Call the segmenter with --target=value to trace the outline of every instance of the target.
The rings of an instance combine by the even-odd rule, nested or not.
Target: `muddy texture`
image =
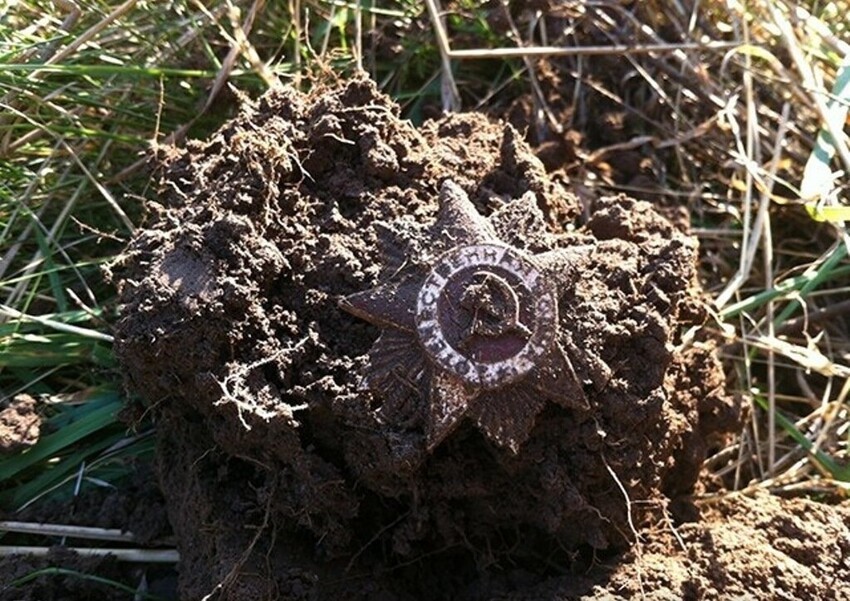
[[[734,404],[723,392],[723,377],[709,342],[699,342],[678,353],[682,333],[705,318],[694,282],[696,242],[645,203],[621,196],[581,203],[558,178],[552,179],[513,127],[472,114],[450,116],[417,129],[397,117],[397,109],[365,79],[303,95],[290,89],[270,91],[207,140],[159,152],[160,194],[149,223],[134,239],[119,270],[123,308],[115,345],[130,386],[148,401],[157,420],[159,477],[181,553],[180,585],[183,598],[199,598],[213,591],[221,599],[272,598],[483,598],[525,589],[560,567],[627,548],[636,528],[658,521],[671,501],[692,492],[708,444],[737,423]],[[467,421],[434,449],[423,452],[423,398],[370,393],[359,384],[379,329],[338,309],[339,299],[382,283],[399,267],[388,260],[383,232],[390,230],[408,257],[428,252],[427,243],[410,246],[437,217],[439,187],[447,178],[460,185],[482,216],[499,213],[499,238],[530,253],[581,248],[565,271],[558,298],[561,344],[581,350],[570,357],[589,404],[579,411],[549,404],[518,451],[496,447]]]
[[[757,601],[813,599],[838,601],[850,599],[850,507],[834,507],[800,499],[786,500],[761,494],[754,498],[730,497],[702,507],[700,522],[674,526],[659,526],[645,533],[642,543],[616,562],[597,569],[590,577],[553,579],[524,593],[501,597],[506,601],[556,600],[563,601],[617,601],[641,598],[651,601],[682,600],[745,599]]]
[[[29,395],[21,394],[12,398],[8,406],[0,410],[0,454],[18,452],[33,445],[38,441],[42,420],[36,409],[36,400]]]

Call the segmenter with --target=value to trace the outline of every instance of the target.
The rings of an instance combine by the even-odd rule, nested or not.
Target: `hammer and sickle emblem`
[[[532,334],[531,330],[520,322],[520,299],[509,283],[497,274],[487,271],[479,271],[474,274],[461,299],[461,306],[472,313],[472,321],[465,335],[465,342],[476,336],[494,338],[509,335],[517,335],[527,340]]]

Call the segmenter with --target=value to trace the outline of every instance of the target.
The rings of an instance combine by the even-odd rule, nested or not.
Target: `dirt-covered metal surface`
[[[130,386],[144,397],[157,419],[159,476],[181,552],[180,585],[184,598],[320,598],[487,598],[527,592],[546,578],[583,571],[629,547],[637,530],[686,516],[667,511],[671,504],[686,508],[708,445],[737,423],[711,343],[682,337],[705,317],[695,279],[696,242],[646,203],[620,196],[581,203],[564,182],[549,177],[514,128],[475,114],[449,116],[415,130],[370,83],[360,80],[306,95],[287,89],[269,92],[206,141],[160,151],[160,201],[120,266],[123,305],[116,346]],[[489,260],[484,250],[502,249],[508,259]]]

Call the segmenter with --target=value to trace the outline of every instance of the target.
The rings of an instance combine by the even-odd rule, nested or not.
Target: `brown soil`
[[[699,522],[675,527],[662,525],[643,534],[642,543],[620,559],[579,578],[556,578],[522,594],[503,597],[512,601],[546,599],[594,601],[614,601],[643,598],[651,601],[719,599],[775,600],[848,600],[850,594],[850,508],[829,506],[806,500],[784,500],[764,494],[754,498],[730,497],[713,505],[703,505]]]
[[[123,530],[132,533],[137,543],[154,545],[168,543],[170,532],[164,499],[156,483],[156,476],[148,465],[140,462],[129,477],[120,481],[115,488],[96,486],[82,487],[80,494],[67,500],[53,500],[35,503],[9,516],[8,519],[19,521],[56,523]]]
[[[738,426],[738,408],[727,395],[712,340],[682,341],[682,334],[703,322],[705,312],[695,277],[696,247],[680,208],[664,200],[666,158],[653,144],[588,152],[641,137],[649,123],[663,135],[668,108],[659,98],[633,89],[624,104],[598,97],[578,103],[561,77],[571,66],[543,60],[535,75],[554,121],[568,124],[563,131],[539,127],[538,113],[528,96],[492,109],[506,123],[473,114],[444,117],[415,130],[367,80],[303,94],[287,89],[267,93],[206,141],[158,150],[159,195],[146,228],[135,238],[118,268],[123,307],[116,345],[129,385],[145,399],[157,421],[157,476],[178,543],[181,598],[244,599],[850,599],[850,508],[765,496],[692,501],[705,454]],[[439,209],[438,192],[446,180],[457,182],[505,242],[530,254],[582,247],[561,275],[558,343],[567,350],[588,403],[573,408],[547,405],[519,451],[499,448],[467,422],[431,452],[426,445],[427,396],[364,390],[361,379],[380,329],[339,310],[339,299],[372,288],[437,247],[428,244]],[[64,557],[9,560],[0,569],[5,580],[51,565],[117,575],[113,562]],[[0,598],[76,598],[93,595],[84,581],[42,577],[30,590],[0,588]],[[99,526],[136,521],[145,538],[162,534],[160,505],[145,527],[143,509],[91,511]],[[583,90],[619,89],[625,62],[599,56],[587,71],[599,76]],[[592,170],[603,184],[629,189],[656,205],[625,197],[600,198],[569,180]],[[16,445],[32,431],[25,407],[0,414]],[[589,18],[574,29],[585,44],[606,44],[612,38]],[[691,80],[689,89],[700,91],[699,76],[655,60],[660,74]],[[552,40],[563,30],[556,3],[542,2]],[[497,32],[508,30],[495,8],[490,20]]]
[[[63,537],[49,537],[15,534],[3,534],[3,545],[55,545],[45,557],[11,556],[0,557],[0,601],[95,599],[129,599],[130,593],[98,578],[116,582],[137,591],[143,582],[146,591],[163,599],[176,599],[176,573],[172,565],[148,565],[117,562],[114,557],[83,557],[65,548],[78,546],[127,547],[128,543],[112,543]],[[80,494],[68,500],[37,502],[14,514],[0,515],[0,519],[37,523],[41,522],[116,529],[131,532],[137,542],[132,545],[157,548],[174,546],[162,495],[156,484],[156,478],[147,464],[140,464],[128,481],[118,481],[115,488],[95,486],[83,487]]]
[[[121,287],[125,306],[118,330],[118,350],[131,385],[151,403],[158,418],[159,476],[182,555],[180,585],[183,598],[198,598],[215,590],[220,598],[430,598],[482,599],[526,591],[563,570],[619,590],[633,580],[655,595],[694,583],[695,599],[723,591],[735,561],[782,551],[781,532],[754,537],[740,519],[755,516],[732,503],[733,520],[713,512],[703,524],[680,526],[684,540],[705,556],[671,556],[669,540],[651,530],[676,506],[676,523],[696,512],[688,502],[708,446],[736,423],[737,411],[723,392],[723,377],[710,343],[698,342],[676,350],[682,332],[701,321],[703,312],[694,282],[695,242],[646,204],[623,197],[596,199],[585,207],[562,185],[549,177],[513,128],[477,115],[455,115],[416,130],[397,117],[394,106],[365,80],[305,95],[286,89],[267,94],[207,141],[161,151],[161,195],[149,228],[138,236],[127,255]],[[559,302],[561,334],[589,403],[585,409],[548,406],[518,453],[496,448],[473,427],[463,426],[431,453],[423,451],[425,399],[375,395],[358,385],[378,329],[339,310],[339,298],[374,286],[399,266],[388,246],[403,247],[436,218],[438,186],[448,178],[458,182],[507,243],[530,252],[585,247],[565,269]],[[773,577],[753,581],[758,593],[797,591],[799,573],[788,563],[763,566]],[[614,572],[594,564],[634,542],[634,528],[648,528],[639,557],[625,555]],[[659,559],[659,573],[678,560],[684,576],[653,577],[651,558]],[[778,518],[795,507],[769,501]],[[728,549],[707,547],[711,537],[727,541]],[[409,261],[428,250],[407,248]],[[517,202],[529,190],[536,203]],[[553,588],[584,580],[571,576]]]
[[[0,454],[16,452],[33,445],[38,441],[41,425],[41,416],[36,412],[36,400],[28,395],[22,394],[13,398],[7,407],[0,411]]]
[[[83,557],[61,546],[50,548],[45,557],[19,556],[4,557],[0,565],[0,601],[71,601],[94,599],[105,601],[125,601],[134,597],[133,591],[145,591],[157,599],[175,599],[174,571],[169,566],[141,566],[119,563],[112,556],[94,557]],[[123,589],[113,583],[123,584]]]
[[[15,581],[26,578],[37,571],[48,571],[58,569],[87,574],[96,573],[99,577],[109,579],[119,579],[118,575],[120,571],[114,558],[106,557],[83,558],[58,546],[52,549],[46,557],[18,556],[4,559],[1,571],[3,579],[0,583],[0,601],[71,600],[90,598],[109,600],[127,599],[127,593],[119,591],[105,583],[98,583],[76,576],[72,573],[60,574],[44,574],[26,583],[26,586],[11,586]]]

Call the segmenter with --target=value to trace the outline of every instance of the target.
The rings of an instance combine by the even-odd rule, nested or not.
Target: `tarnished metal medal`
[[[557,251],[535,256],[501,242],[487,219],[479,214],[460,188],[448,181],[441,190],[441,211],[431,231],[433,248],[443,248],[424,269],[413,262],[378,287],[340,300],[342,308],[384,329],[370,353],[365,380],[375,395],[391,395],[400,390],[419,390],[425,407],[427,448],[433,449],[453,431],[465,416],[471,418],[492,442],[517,452],[529,435],[542,408],[549,400],[571,409],[586,407],[583,389],[559,342],[556,280],[553,273],[567,258]]]
[[[499,244],[488,243],[458,247],[444,254],[424,281],[418,295],[416,316],[417,332],[424,349],[434,363],[472,387],[494,389],[515,381],[528,374],[552,345],[557,325],[555,296],[538,269],[518,251]]]

